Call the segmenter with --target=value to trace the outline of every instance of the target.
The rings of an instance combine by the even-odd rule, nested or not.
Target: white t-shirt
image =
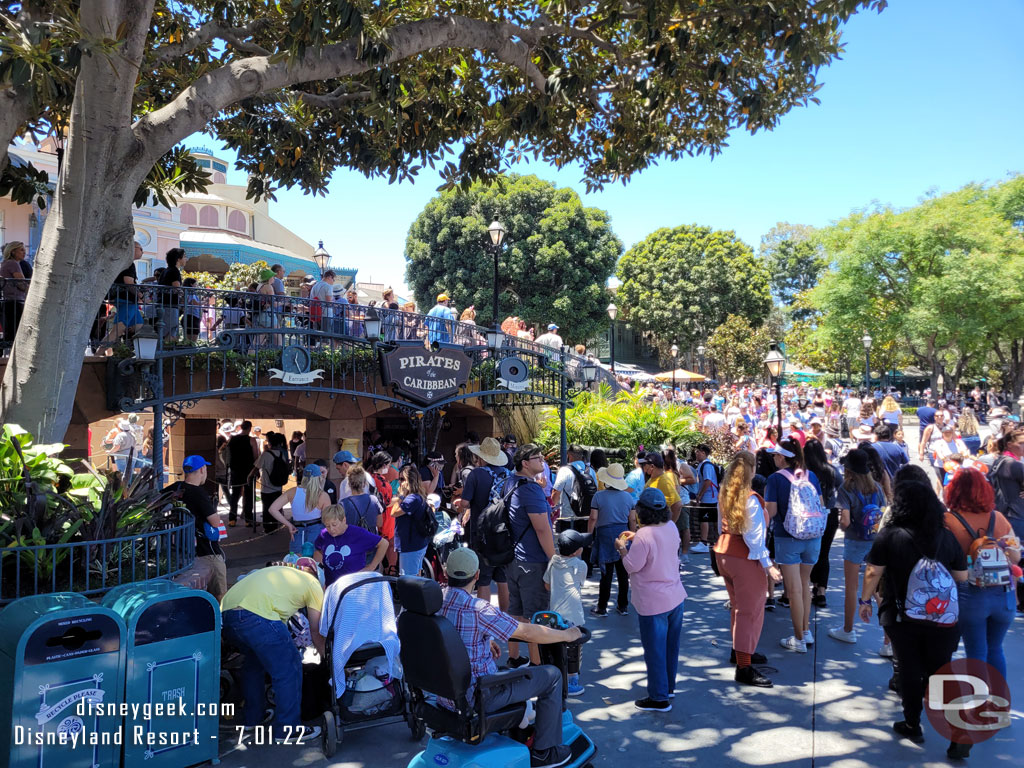
[[[709,413],[704,420],[704,428],[714,430],[724,429],[726,426],[726,417],[721,413],[715,411]]]
[[[848,418],[859,418],[861,407],[861,401],[859,398],[851,397],[846,400],[843,405],[844,411]]]
[[[571,496],[575,488],[575,475],[572,470],[568,465],[563,465],[557,472],[554,484],[553,489],[560,491],[560,517],[565,518],[572,518],[574,515],[571,505]]]
[[[552,332],[548,332],[541,335],[535,340],[538,344],[560,350],[563,345],[563,339],[556,333]]]

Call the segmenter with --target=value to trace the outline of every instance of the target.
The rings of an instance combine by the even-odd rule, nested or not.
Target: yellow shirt
[[[646,487],[659,489],[664,495],[669,509],[676,503],[682,501],[678,493],[676,480],[672,474],[668,472],[664,472],[657,477],[653,477],[646,483]]]
[[[269,620],[278,620],[285,622],[302,608],[310,608],[320,612],[323,602],[323,591],[317,579],[308,573],[289,566],[271,566],[254,571],[230,588],[221,600],[221,610],[226,611],[236,608],[242,608]]]

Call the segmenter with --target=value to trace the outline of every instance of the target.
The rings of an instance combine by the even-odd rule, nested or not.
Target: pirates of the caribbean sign
[[[385,383],[392,386],[397,394],[415,403],[428,406],[458,393],[459,389],[468,381],[472,360],[460,349],[429,350],[418,344],[414,346],[403,347],[384,353],[382,359]]]

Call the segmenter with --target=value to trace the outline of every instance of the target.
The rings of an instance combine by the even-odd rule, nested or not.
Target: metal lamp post
[[[704,354],[706,350],[704,345],[700,344],[697,348],[697,352],[699,360],[699,364],[700,368],[699,372],[703,378],[705,374]],[[701,392],[703,392],[705,387],[705,381],[701,380]]]
[[[157,351],[162,339],[163,314],[157,314],[155,329],[147,325],[140,327],[133,339],[133,346],[136,359],[148,365],[155,363],[155,375],[149,378],[154,392],[153,421],[153,454],[154,486],[158,489],[162,489],[164,484],[164,467],[163,454],[164,450],[163,431],[163,357]]]
[[[781,379],[785,369],[785,356],[779,351],[777,342],[772,341],[770,344],[770,349],[763,361],[771,378],[774,378],[775,382],[777,405],[778,436],[781,440],[782,430],[782,412]]]
[[[866,359],[865,380],[865,390],[870,393],[870,351],[872,343],[872,339],[866,330],[861,340],[864,346]]]
[[[313,258],[319,269],[321,279],[328,267],[330,259],[330,256],[323,246],[323,242],[321,239],[318,243],[318,247],[313,254]]]
[[[506,234],[506,230],[501,223],[495,220],[491,224],[487,230],[490,238],[493,257],[493,280],[492,303],[493,325],[496,330],[499,329],[501,324],[499,316],[499,258],[500,250]]]
[[[675,401],[676,383],[676,370],[678,367],[678,359],[679,347],[675,344],[673,344],[670,349],[672,355],[673,361],[672,386],[672,400]]]
[[[618,309],[614,303],[610,303],[607,308],[607,312],[611,322],[609,331],[610,351],[610,369],[613,376],[615,372],[615,321]]]

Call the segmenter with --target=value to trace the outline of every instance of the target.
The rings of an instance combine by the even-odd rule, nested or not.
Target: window
[[[225,164],[214,161],[212,164],[213,169],[220,172],[225,173],[227,169]]]
[[[183,204],[180,209],[180,219],[181,223],[189,225],[197,225],[197,216],[196,209],[191,204]]]
[[[228,228],[232,230],[244,233],[247,233],[247,220],[245,215],[241,211],[234,210],[229,214],[228,221]]]
[[[196,165],[202,168],[210,168],[211,164],[209,160],[203,159],[196,159],[195,161]]]
[[[217,209],[212,206],[206,205],[200,211],[200,226],[215,228],[219,226],[219,218]]]

